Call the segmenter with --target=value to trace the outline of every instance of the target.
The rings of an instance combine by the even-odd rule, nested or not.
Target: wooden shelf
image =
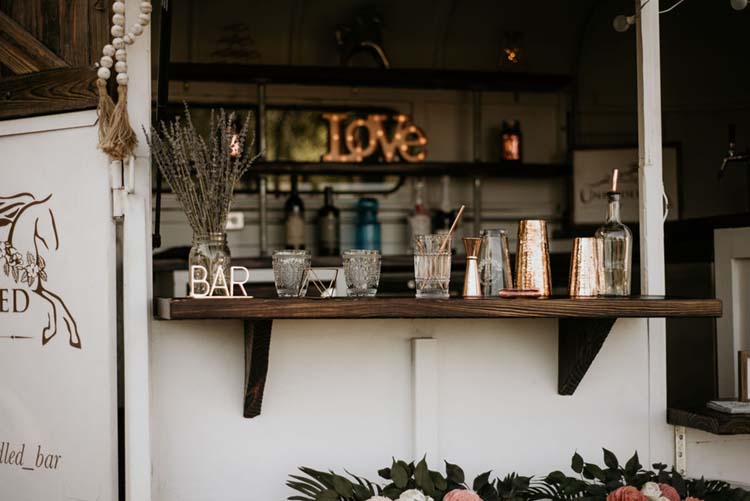
[[[735,415],[723,413],[706,408],[696,409],[687,409],[669,408],[667,415],[667,422],[672,425],[679,426],[702,430],[713,434],[722,435],[750,434],[750,414],[735,414]]]
[[[635,296],[626,298],[584,298],[576,299],[567,297],[530,299],[521,298],[515,299],[488,298],[474,299],[419,299],[411,297],[344,298],[319,299],[315,298],[287,299],[250,299],[241,297],[225,298],[158,298],[158,316],[163,319],[357,319],[380,318],[583,318],[654,317],[716,317],[721,315],[721,302],[716,299],[682,299],[658,297]]]
[[[170,81],[197,81],[302,85],[401,88],[474,90],[532,92],[559,92],[569,85],[570,77],[566,75],[535,74],[512,72],[500,72],[453,70],[356,68],[335,66],[248,65],[212,63],[170,63],[169,68]]]
[[[267,373],[272,324],[275,319],[319,320],[324,319],[381,319],[508,318],[558,318],[558,394],[572,395],[588,370],[618,317],[719,317],[722,312],[721,301],[714,299],[688,299],[636,296],[624,298],[598,298],[576,299],[571,298],[515,299],[488,298],[474,299],[419,299],[412,297],[263,299],[238,297],[226,298],[158,298],[157,303],[157,316],[164,320],[197,319],[244,319],[246,373],[245,386],[244,417],[251,418],[260,414]]]
[[[568,164],[529,164],[514,162],[459,162],[379,163],[375,164],[361,163],[313,162],[286,162],[259,162],[253,165],[248,175],[258,174],[277,175],[353,175],[358,176],[387,175],[422,177],[449,175],[455,177],[476,177],[526,179],[544,179],[570,176],[573,168]]]

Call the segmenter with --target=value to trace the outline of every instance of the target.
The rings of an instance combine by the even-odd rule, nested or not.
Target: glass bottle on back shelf
[[[324,189],[325,202],[318,213],[318,229],[319,255],[324,256],[338,256],[340,252],[340,210],[334,206],[333,199],[333,188],[329,186]]]
[[[618,172],[616,168],[613,172],[612,190],[607,193],[608,201],[608,211],[606,223],[597,230],[595,235],[597,239],[600,261],[600,295],[609,296],[630,296],[631,282],[632,244],[632,234],[630,229],[621,222],[620,209],[620,202],[621,194],[617,190]]]
[[[291,182],[291,192],[285,203],[284,209],[285,215],[285,248],[292,250],[301,250],[305,249],[305,233],[304,210],[304,205],[298,191],[297,177],[292,175]]]

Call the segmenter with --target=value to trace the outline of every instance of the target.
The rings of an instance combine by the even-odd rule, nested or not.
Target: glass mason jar
[[[224,278],[224,285],[229,286],[230,282],[229,276],[231,271],[231,260],[230,251],[227,242],[226,233],[212,233],[202,234],[194,233],[193,238],[193,244],[190,251],[189,258],[189,264],[192,277],[192,266],[201,266],[205,268],[208,274],[205,278],[209,284],[213,284],[218,268],[222,267]],[[195,283],[195,293],[200,294],[205,294],[209,292],[209,287],[202,283]],[[212,295],[231,295],[231,290],[218,288]]]

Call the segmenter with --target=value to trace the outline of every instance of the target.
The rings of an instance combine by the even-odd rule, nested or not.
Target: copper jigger
[[[516,269],[516,288],[523,290],[537,289],[541,296],[549,296],[551,290],[549,253],[546,226],[546,220],[523,220],[519,222],[518,237],[518,247]]]
[[[589,297],[598,295],[599,291],[599,262],[598,243],[596,238],[592,237],[575,238],[571,262],[569,286],[569,295],[572,297]]]
[[[463,292],[463,297],[468,298],[482,297],[481,285],[480,280],[478,262],[478,257],[481,246],[481,238],[468,237],[464,237],[463,241],[466,253],[466,267]]]

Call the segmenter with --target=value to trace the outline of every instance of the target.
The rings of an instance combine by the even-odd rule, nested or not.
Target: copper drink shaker
[[[569,285],[569,295],[573,297],[589,297],[599,295],[599,253],[598,249],[599,241],[594,237],[587,237],[585,238],[575,238],[571,262]]]
[[[520,220],[518,234],[518,247],[516,269],[516,288],[523,290],[537,290],[541,296],[549,296],[551,289],[549,253],[546,226],[546,220]]]
[[[481,238],[469,237],[464,237],[463,241],[466,253],[466,267],[463,292],[463,297],[468,298],[481,297],[482,293],[479,274],[478,257],[482,241]]]

